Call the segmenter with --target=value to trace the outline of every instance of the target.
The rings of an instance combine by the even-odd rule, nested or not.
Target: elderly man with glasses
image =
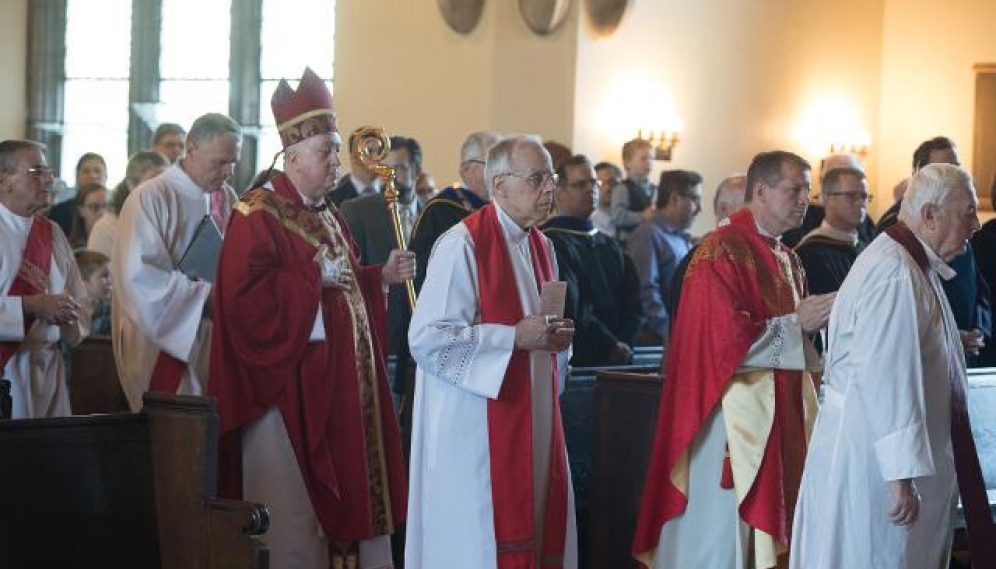
[[[90,316],[77,301],[86,297],[86,290],[66,238],[55,223],[41,214],[52,202],[53,171],[47,164],[43,145],[32,141],[7,140],[0,143],[0,291],[0,364],[4,378],[11,381],[12,419],[71,415],[64,360],[58,346],[60,338],[72,345],[78,344],[89,332]]]
[[[552,243],[535,227],[549,216],[557,181],[548,152],[533,139],[518,137],[500,142],[489,150],[483,176],[493,200],[448,231],[436,242],[409,333],[412,354],[419,368],[416,382],[405,566],[409,569],[449,567],[471,568],[504,567],[577,567],[575,515],[558,401],[570,351],[574,322],[556,315],[550,292],[560,288]]]
[[[857,157],[851,154],[836,154],[824,159],[821,175],[821,201],[824,207],[825,215],[821,225],[807,234],[795,248],[805,270],[810,292],[815,295],[837,292],[858,255],[867,244],[859,237],[859,229],[867,216],[867,206],[871,200],[863,167]]]

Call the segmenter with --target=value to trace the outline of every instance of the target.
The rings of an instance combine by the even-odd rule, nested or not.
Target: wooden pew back
[[[9,421],[0,421],[0,451],[5,467],[0,470],[0,567],[62,568],[69,567],[193,569],[266,568],[267,550],[256,537],[265,532],[269,517],[261,505],[215,499],[217,447],[217,416],[213,399],[148,393],[143,413]]]
[[[84,415],[98,413],[117,413],[130,411],[128,402],[120,385],[110,337],[92,337],[86,339],[71,351],[69,387],[71,408],[74,415]]]

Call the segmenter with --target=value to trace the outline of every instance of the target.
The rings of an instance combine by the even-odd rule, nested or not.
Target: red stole
[[[972,566],[979,568],[996,567],[996,529],[994,525],[974,439],[972,435],[964,386],[955,370],[951,370],[949,377],[951,388],[951,434],[957,478],[968,532]],[[925,273],[930,269],[929,261],[922,244],[912,231],[902,222],[898,222],[885,230],[888,236],[904,248]],[[946,302],[946,298],[938,298],[938,302]]]
[[[36,216],[32,219],[32,223],[25,246],[21,263],[16,277],[12,283],[8,292],[7,296],[31,296],[48,292],[51,261],[53,251],[52,224],[45,218]],[[0,373],[9,361],[20,347],[20,342],[0,342]],[[26,315],[24,319],[24,335],[28,334],[35,321],[34,315]]]
[[[687,497],[671,481],[672,472],[722,398],[724,391],[768,319],[795,312],[794,289],[805,294],[804,280],[797,257],[776,241],[760,234],[750,210],[744,209],[730,216],[730,223],[708,235],[696,251],[687,269],[665,366],[665,377],[656,430],[633,546],[633,554],[638,556],[657,548],[664,523],[686,511]],[[803,413],[801,374],[795,371],[775,370],[775,416],[757,476],[739,508],[739,515],[748,525],[763,530],[788,547],[792,511],[801,478],[806,443]],[[773,250],[788,252],[789,267],[782,267]]]
[[[515,350],[506,371],[498,398],[488,401],[488,422],[492,493],[498,569],[562,568],[567,524],[567,480],[564,436],[557,394],[556,355],[551,355],[553,406],[551,433],[550,466],[543,532],[543,552],[536,552],[534,507],[531,381],[530,352]],[[489,204],[463,220],[473,240],[478,272],[481,322],[513,326],[524,318],[521,302],[515,284],[515,273],[494,204]],[[532,263],[539,291],[543,283],[553,280],[553,271],[542,233],[531,227],[528,234]]]
[[[179,387],[183,373],[187,367],[187,363],[171,355],[164,350],[161,350],[155,363],[150,380],[149,391],[170,393],[175,394]]]

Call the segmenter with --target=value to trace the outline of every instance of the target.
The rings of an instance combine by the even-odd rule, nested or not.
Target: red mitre
[[[271,99],[271,107],[284,149],[313,136],[338,132],[332,95],[324,81],[307,66],[296,90],[292,89],[286,80],[281,80]]]

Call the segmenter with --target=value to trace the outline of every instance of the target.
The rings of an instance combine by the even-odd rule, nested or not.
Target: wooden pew
[[[967,395],[972,430],[987,492],[991,509],[996,517],[996,368],[977,368],[968,370],[969,389]],[[959,503],[955,525],[955,531],[953,547],[956,559],[965,562],[968,558],[968,543],[962,507]]]
[[[562,417],[574,492],[579,545],[579,559],[582,568],[596,568],[602,566],[589,563],[590,556],[591,532],[595,523],[602,523],[591,516],[591,503],[594,468],[594,445],[596,437],[598,416],[596,401],[596,376],[601,372],[624,373],[656,373],[657,366],[614,366],[603,368],[572,368],[565,390],[560,399]]]
[[[268,564],[268,551],[257,537],[267,530],[268,513],[261,504],[216,499],[217,469],[217,413],[213,399],[147,393],[143,413],[6,421],[0,421],[0,556],[0,567],[62,568],[265,569]]]
[[[590,519],[587,535],[587,567],[594,569],[602,568],[623,569],[638,567],[630,553],[643,486],[656,424],[662,381],[654,365],[640,373],[633,370],[603,370],[598,372],[594,390],[594,431],[589,495]]]
[[[633,358],[632,365],[640,367],[654,367],[655,371],[660,368],[663,359],[664,351],[661,346],[636,346],[633,350]]]
[[[586,519],[592,520],[585,533],[579,521],[579,539],[588,551],[582,562],[589,568],[635,569],[638,564],[629,556],[657,418],[662,379],[654,373],[638,373],[624,367],[599,370],[580,368],[574,369],[562,399],[562,408],[572,472],[577,493],[584,496],[584,501],[579,500],[579,520],[584,506]],[[993,513],[996,518],[996,368],[969,370],[969,388],[968,399],[974,437]],[[964,560],[967,547],[963,516],[959,505],[954,545],[955,555]],[[579,481],[586,485],[578,491]],[[643,370],[657,372],[655,368]]]
[[[98,413],[106,413],[129,412],[129,406],[119,381],[110,337],[92,337],[86,339],[71,351],[69,386],[71,408],[74,415],[84,415]]]

